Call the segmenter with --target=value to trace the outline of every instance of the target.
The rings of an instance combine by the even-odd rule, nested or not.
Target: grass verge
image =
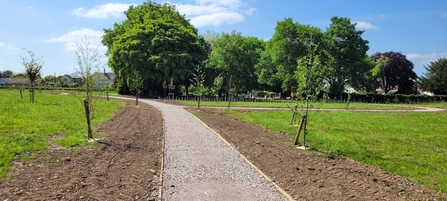
[[[81,146],[87,144],[86,140],[87,136],[85,116],[84,110],[82,102],[82,98],[68,95],[52,94],[45,91],[35,91],[35,104],[29,103],[29,91],[23,91],[23,99],[21,99],[19,89],[0,89],[0,174],[0,178],[4,177],[9,169],[10,163],[12,158],[17,155],[25,159],[27,156],[23,153],[31,151],[45,150],[49,142],[48,137],[56,135],[60,135],[54,142],[65,147]],[[118,101],[97,100],[97,106],[92,124],[94,126],[98,125],[102,122],[110,118],[123,104]],[[94,133],[94,137],[97,137],[98,133]]]
[[[341,155],[376,166],[391,172],[408,178],[414,182],[430,188],[447,192],[447,132],[447,123],[447,117],[445,113],[367,113],[344,111],[335,112],[321,111],[311,116],[308,124],[309,132],[307,139],[308,144],[313,148],[330,152],[329,156]],[[260,125],[273,130],[283,131],[291,135],[296,135],[297,126],[289,126],[291,112],[281,111],[263,111],[242,113],[230,112],[232,116]]]
[[[265,108],[283,108],[294,107],[296,103],[295,101],[285,101],[283,102],[231,102],[231,107],[244,107]],[[380,104],[356,103],[350,103],[348,109],[369,109],[392,110],[414,110],[416,105],[402,105]],[[210,107],[228,107],[228,102],[224,102],[220,101],[221,102],[207,101],[201,101],[201,106]],[[325,103],[321,108],[328,109],[346,109],[346,103]],[[175,101],[181,104],[188,106],[197,106],[197,101]]]

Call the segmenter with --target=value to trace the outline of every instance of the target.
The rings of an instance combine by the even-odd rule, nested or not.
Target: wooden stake
[[[90,120],[90,113],[89,104],[87,99],[84,99],[84,105],[85,109],[86,117],[88,128],[88,139],[92,139],[93,138],[92,133],[91,125]]]
[[[299,128],[297,132],[294,144],[297,145],[298,143],[298,141],[300,134],[301,131],[306,118],[307,118],[306,115],[303,115],[302,118]]]

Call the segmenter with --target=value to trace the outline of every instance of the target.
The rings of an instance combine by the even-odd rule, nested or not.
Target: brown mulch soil
[[[137,200],[157,200],[159,192],[162,151],[163,120],[160,112],[154,108],[146,105],[139,107],[134,107],[135,101],[124,101],[128,105],[124,107],[112,118],[95,129],[100,132],[105,132],[104,136],[97,145],[84,148],[68,149],[61,148],[54,145],[48,150],[41,152],[27,153],[37,160],[26,161],[15,158],[12,162],[10,180],[0,180],[0,200]]]
[[[299,150],[293,145],[294,137],[287,134],[266,129],[229,116],[225,113],[216,109],[202,108],[201,111],[196,111],[203,121],[212,128],[224,138],[243,155],[296,200],[447,200],[447,194],[435,191],[413,183],[407,179],[374,167],[342,157],[331,159],[318,152],[306,150]]]

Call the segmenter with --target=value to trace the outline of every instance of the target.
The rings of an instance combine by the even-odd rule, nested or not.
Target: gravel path
[[[171,105],[155,101],[140,99],[140,101],[152,105],[161,111],[163,115],[165,132],[164,168],[163,177],[163,200],[288,200],[288,198],[279,191],[272,182],[268,180],[245,160],[241,155],[227,144],[217,135],[191,114],[179,106]]]

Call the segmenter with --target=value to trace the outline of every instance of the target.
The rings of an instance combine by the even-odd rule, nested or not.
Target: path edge
[[[213,129],[211,128],[196,116],[192,114],[192,113],[185,109],[185,107],[180,107],[184,110],[190,114],[200,122],[208,129],[214,133],[217,136],[232,149],[237,152],[239,156],[240,156],[247,162],[259,173],[268,181],[274,185],[278,191],[291,201],[292,201],[296,200],[294,199],[286,192],[279,186],[270,178],[265,174],[250,161],[243,155],[231,144],[218,133]]]

